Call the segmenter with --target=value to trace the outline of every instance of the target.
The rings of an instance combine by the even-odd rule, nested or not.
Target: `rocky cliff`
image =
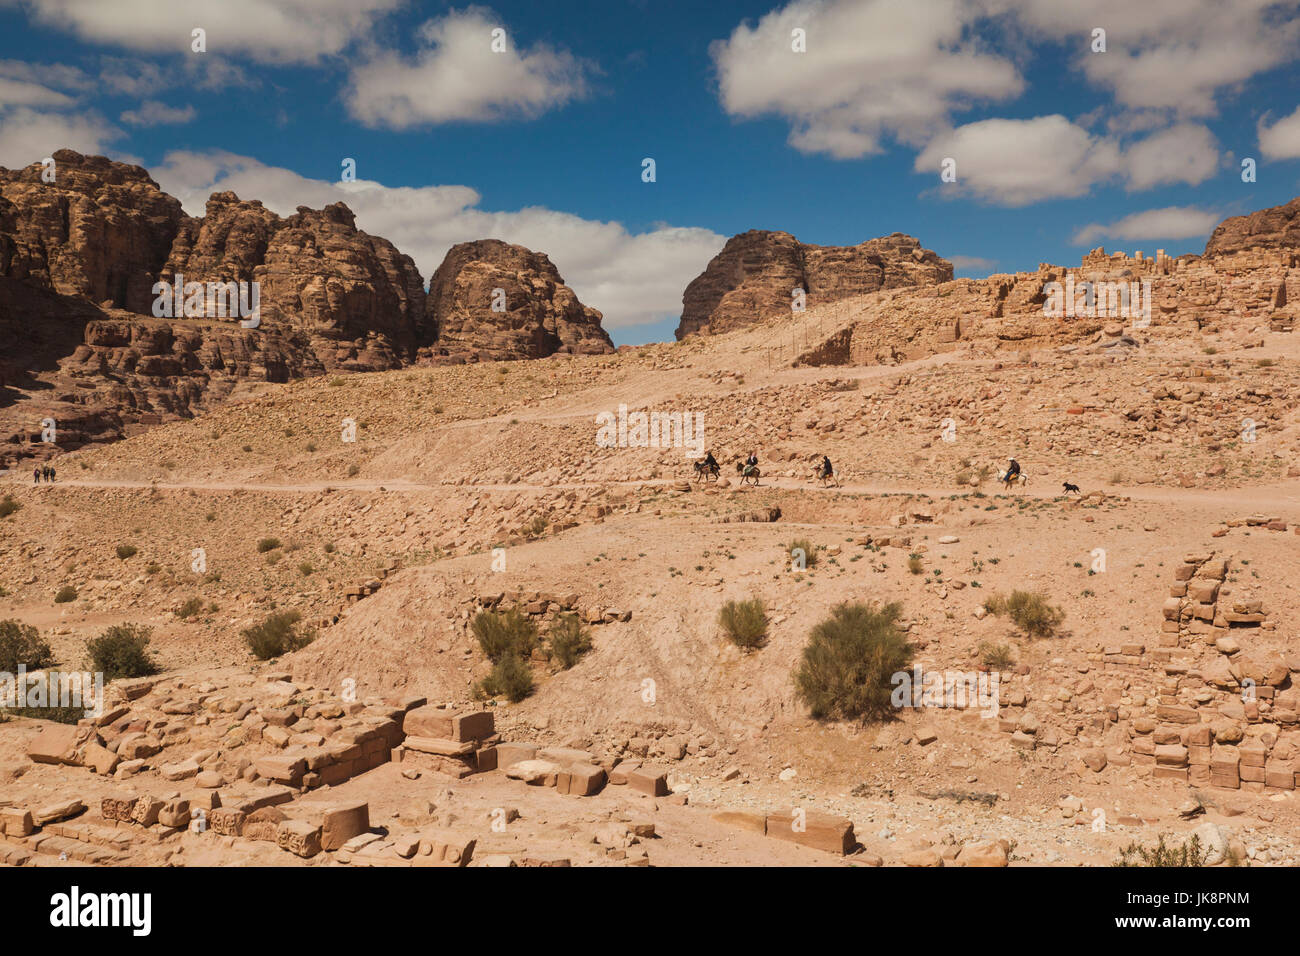
[[[0,461],[19,455],[46,456],[87,441],[115,439],[135,426],[188,416],[228,396],[241,381],[274,382],[339,371],[380,371],[432,358],[441,361],[542,357],[559,351],[584,354],[613,351],[597,311],[582,306],[545,255],[491,240],[454,247],[435,279],[435,296],[428,297],[415,263],[386,240],[356,229],[354,213],[342,202],[282,218],[255,200],[242,200],[231,191],[212,194],[201,217],[191,217],[139,167],[62,149],[55,153],[52,182],[41,165],[0,172]],[[234,315],[186,314],[182,298],[164,317],[154,316],[154,283],[177,281],[187,283],[257,283],[260,324],[245,329]],[[60,422],[57,445],[33,444],[43,418]],[[492,310],[492,291],[504,288],[505,311]]]
[[[735,329],[772,316],[791,312],[794,289],[803,290],[807,309],[885,289],[929,285],[953,279],[953,266],[910,236],[898,233],[846,247],[815,246],[801,243],[789,233],[753,230],[732,237],[698,277],[686,287],[677,338],[703,331],[714,333]]]
[[[435,332],[437,356],[449,360],[537,358],[556,353],[595,354],[613,352],[613,345],[601,325],[601,313],[582,304],[547,257],[522,246],[491,239],[454,245],[430,281],[428,311]]]
[[[1300,250],[1300,198],[1296,198],[1284,205],[1258,210],[1247,215],[1230,217],[1217,226],[1206,245],[1205,256],[1224,255],[1257,248]]]

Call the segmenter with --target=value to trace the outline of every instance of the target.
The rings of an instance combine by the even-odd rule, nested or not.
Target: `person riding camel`
[[[751,475],[758,465],[758,459],[755,451],[751,450],[750,454],[746,460],[743,471],[743,475],[747,476]]]

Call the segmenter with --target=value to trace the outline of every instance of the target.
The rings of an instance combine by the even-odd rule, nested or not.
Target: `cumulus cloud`
[[[791,121],[790,144],[805,152],[825,152],[837,158],[852,158],[882,151],[881,141],[888,136],[916,145],[948,123],[949,114],[980,100],[1001,100],[1018,95],[1025,84],[1010,60],[980,50],[968,33],[981,12],[979,4],[968,0],[937,0],[922,5],[911,0],[797,0],[754,23],[741,22],[727,39],[711,47],[723,108],[734,117],[749,118],[772,113]],[[806,31],[806,53],[792,51],[792,30]]]
[[[214,191],[231,189],[244,198],[255,198],[280,215],[290,215],[299,204],[317,207],[342,200],[356,213],[358,227],[392,241],[400,250],[412,256],[427,282],[453,243],[483,238],[497,238],[546,253],[584,303],[602,311],[606,328],[611,330],[658,322],[679,315],[682,290],[721,248],[727,238],[706,229],[657,225],[652,230],[634,235],[618,222],[600,222],[541,207],[529,207],[515,211],[492,211],[479,208],[480,196],[474,189],[459,185],[388,187],[373,181],[334,183],[307,178],[287,169],[265,165],[254,159],[225,152],[177,152],[169,153],[161,166],[150,170],[162,187],[179,198],[189,213],[201,216],[207,197]]]
[[[961,126],[935,138],[917,156],[913,167],[917,172],[939,174],[944,159],[955,159],[957,181],[940,189],[953,195],[972,196],[992,203],[1016,207],[1050,199],[1084,196],[1094,185],[1120,179],[1132,190],[1174,183],[1198,184],[1211,176],[1221,160],[1217,144],[1209,130],[1199,124],[1184,124],[1164,130],[1126,146],[1116,137],[1094,134],[1058,113],[1026,119],[989,119]]]
[[[121,121],[130,125],[142,127],[190,123],[197,115],[194,106],[172,107],[159,101],[151,100],[143,103],[138,109],[125,111],[120,116]]]
[[[1042,200],[1084,195],[1093,184],[1116,174],[1121,165],[1121,152],[1115,141],[1095,136],[1057,113],[1025,120],[991,119],[964,125],[932,141],[917,156],[913,167],[919,172],[933,172],[937,180],[942,161],[952,158],[956,165],[956,191],[1008,206],[1021,206]]]
[[[399,7],[404,0],[185,0],[115,0],[111,4],[100,0],[0,0],[0,6],[22,8],[31,20],[47,27],[68,31],[88,43],[117,46],[146,52],[191,53],[191,31],[198,26],[206,30],[208,54],[244,57],[267,63],[310,63],[339,52],[358,39],[368,36],[374,19]]]
[[[1165,110],[1180,117],[1208,117],[1218,113],[1218,97],[1225,91],[1233,90],[1254,76],[1291,60],[1300,35],[1299,0],[1143,0],[1139,4],[1129,0],[987,0],[988,12],[1002,16],[1032,36],[1073,43],[1079,52],[1075,61],[1092,84],[1111,90],[1117,102],[1128,108]],[[1107,48],[1105,53],[1091,53],[1091,33],[1097,26],[1107,30]]]
[[[493,30],[505,30],[505,23],[488,9],[472,7],[426,23],[418,30],[422,47],[410,58],[396,52],[378,53],[354,68],[343,99],[351,116],[367,126],[400,129],[457,121],[489,121],[508,116],[535,116],[586,94],[588,67],[570,53],[539,44],[527,49],[520,48],[507,30],[502,52],[493,52]]]
[[[121,136],[121,132],[94,112],[76,114],[52,112],[23,107],[0,111],[0,166],[8,168],[20,168],[42,160],[58,149],[66,147],[85,153],[105,153],[109,143]]]
[[[1214,174],[1220,163],[1220,153],[1217,142],[1208,128],[1199,124],[1181,124],[1155,133],[1129,147],[1125,154],[1125,170],[1129,189],[1139,190],[1172,183],[1200,184]]]
[[[953,255],[944,257],[954,266],[954,270],[981,273],[990,273],[997,264],[997,260],[978,256]]]
[[[1271,125],[1262,120],[1258,127],[1259,146],[1264,157],[1271,160],[1300,158],[1300,107],[1294,112]]]
[[[1222,217],[1219,213],[1194,207],[1171,206],[1134,213],[1107,224],[1095,223],[1089,224],[1077,230],[1071,239],[1074,245],[1090,245],[1103,238],[1127,240],[1178,239],[1192,238],[1209,235]]]
[[[38,64],[4,59],[0,64],[0,166],[17,169],[42,160],[59,148],[69,147],[82,152],[99,153],[106,152],[108,144],[123,134],[94,111],[70,112],[79,104],[82,93],[93,86],[93,80],[81,70],[60,64]]]

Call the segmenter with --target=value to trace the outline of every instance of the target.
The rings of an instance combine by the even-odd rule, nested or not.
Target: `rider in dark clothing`
[[[833,476],[833,470],[831,462],[828,456],[824,455],[820,467],[820,477],[827,480]]]
[[[1010,481],[1020,475],[1021,469],[1019,464],[1014,458],[1010,458],[1006,474],[1006,480]]]
[[[704,463],[705,468],[710,471],[717,471],[721,468],[710,450],[706,453],[706,457]]]
[[[746,460],[743,473],[747,475],[752,473],[752,470],[756,468],[758,464],[757,456],[755,451],[752,451]]]

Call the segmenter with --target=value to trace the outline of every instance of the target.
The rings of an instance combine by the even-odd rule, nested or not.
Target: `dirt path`
[[[186,481],[178,482],[156,482],[122,479],[63,479],[56,483],[62,487],[182,490],[213,492],[254,491],[275,494],[315,494],[326,490],[444,495],[450,487],[475,491],[516,492],[676,486],[685,477],[620,481],[456,484],[452,483],[421,483],[403,479],[315,482],[285,484],[267,483]],[[1211,490],[1137,486],[1107,488],[1106,494],[1179,507],[1204,507],[1217,506],[1254,513],[1262,509],[1276,510],[1300,507],[1300,480],[1293,479],[1276,485],[1224,490]],[[917,487],[900,484],[850,483],[828,488],[814,482],[789,478],[768,478],[756,489],[748,485],[734,490],[780,489],[822,494],[912,495],[937,498],[962,493],[952,487]],[[1062,497],[1058,491],[1028,488],[1008,493],[992,487],[985,495],[1050,500]],[[22,484],[21,477],[9,483]]]

